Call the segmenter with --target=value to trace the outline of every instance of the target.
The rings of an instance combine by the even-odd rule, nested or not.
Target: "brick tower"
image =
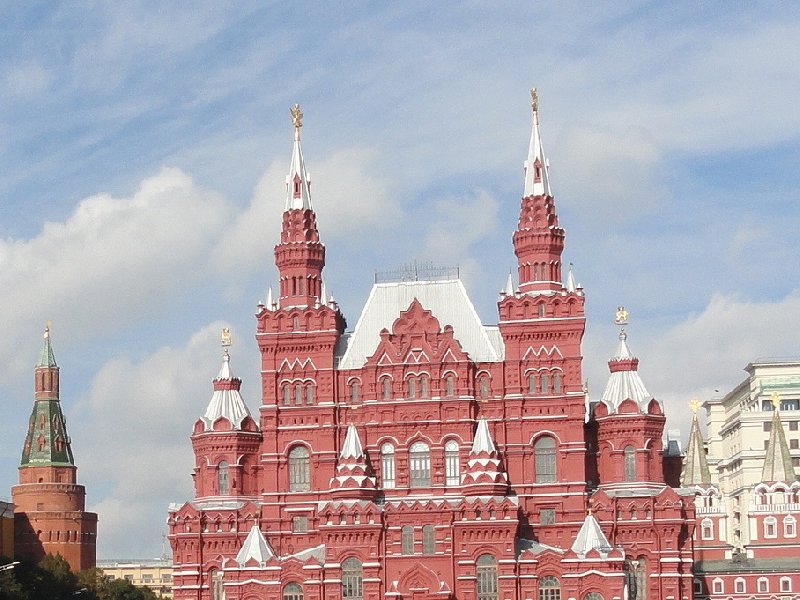
[[[19,470],[19,484],[12,488],[12,500],[15,507],[15,553],[18,558],[37,561],[49,553],[58,554],[65,558],[74,572],[95,566],[96,548],[97,514],[85,512],[85,487],[76,483],[77,470],[59,399],[59,368],[55,361],[48,326],[45,330],[41,357],[35,369],[34,405],[25,439]]]

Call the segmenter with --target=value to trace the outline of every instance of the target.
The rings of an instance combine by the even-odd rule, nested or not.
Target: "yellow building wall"
[[[97,565],[108,579],[126,579],[138,587],[147,587],[166,598],[172,598],[172,565],[170,561],[147,561],[143,562],[127,561],[98,561]]]

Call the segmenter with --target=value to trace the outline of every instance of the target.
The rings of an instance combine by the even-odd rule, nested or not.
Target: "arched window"
[[[384,377],[382,380],[382,396],[384,400],[389,400],[392,396],[392,382],[390,377]]]
[[[381,450],[381,478],[383,489],[391,489],[395,487],[395,450],[392,444],[387,442],[382,445]]]
[[[528,393],[532,395],[537,395],[537,383],[535,374],[530,374],[527,379],[528,383]]]
[[[781,577],[779,584],[780,584],[780,591],[784,593],[791,592],[791,578],[787,577]]]
[[[429,398],[429,379],[427,375],[421,375],[419,378],[419,384],[420,398]]]
[[[409,376],[407,379],[407,399],[415,399],[417,396],[417,378],[414,376]]]
[[[624,481],[629,482],[636,481],[636,463],[635,450],[633,446],[629,445],[624,448],[623,454],[624,456]]]
[[[745,583],[745,579],[740,577],[735,579],[734,583],[734,587],[735,593],[742,594],[746,592]]]
[[[540,376],[540,395],[549,395],[549,380],[547,372],[542,372]]]
[[[433,525],[424,525],[422,531],[422,550],[423,554],[428,555],[433,555],[435,552],[435,530]]]
[[[229,463],[223,460],[219,462],[218,467],[217,479],[218,487],[218,495],[227,495],[229,492]]]
[[[445,445],[445,468],[446,486],[455,486],[460,484],[460,465],[459,448],[458,443],[454,440],[448,440]]]
[[[769,593],[769,585],[767,577],[760,577],[757,582],[757,589],[759,593]]]
[[[714,539],[713,526],[713,521],[709,518],[705,518],[701,523],[701,540],[710,540]]]
[[[539,600],[561,600],[560,582],[556,577],[550,576],[541,577],[539,584]]]
[[[293,582],[286,585],[283,590],[282,600],[303,600],[303,589],[301,585]]]
[[[603,596],[598,592],[590,592],[584,596],[584,600],[603,600]]]
[[[314,385],[308,382],[305,387],[306,395],[306,405],[314,405]]]
[[[558,371],[554,371],[552,374],[552,389],[554,394],[561,393],[561,373]]]
[[[538,316],[540,317],[544,317],[545,315],[545,306],[543,303],[539,303],[541,304],[538,304]]]
[[[407,525],[402,527],[401,532],[401,555],[410,555],[414,554],[414,537],[413,526]]]
[[[793,516],[789,515],[783,518],[784,537],[791,538],[796,537],[796,520]]]
[[[210,576],[211,574],[211,596],[212,600],[223,600],[223,572],[220,570],[212,570]]]
[[[282,386],[282,401],[284,405],[289,405],[291,398],[291,391],[290,387],[288,383],[284,383]]]
[[[534,446],[535,474],[535,479],[536,483],[552,483],[556,481],[556,444],[554,438],[547,436],[543,436],[538,439]]]
[[[768,517],[764,519],[764,538],[777,538],[777,529],[776,531],[777,520],[773,517]]]
[[[430,469],[430,455],[429,446],[423,442],[416,442],[410,447],[409,456],[410,487],[429,487],[431,484]]]
[[[353,381],[350,385],[350,398],[352,403],[356,403],[359,402],[360,396],[360,383],[357,381]]]
[[[342,563],[342,576],[341,580],[342,586],[342,600],[362,600],[362,588],[363,578],[362,563],[354,557],[346,558]]]
[[[295,405],[299,406],[303,404],[303,399],[304,393],[302,384],[298,382],[295,385]]]
[[[455,395],[455,375],[450,374],[445,377],[445,384],[446,396],[449,397]]]
[[[647,592],[648,576],[646,566],[646,560],[644,556],[640,556],[632,562],[632,571],[633,577],[632,584],[629,591],[629,600],[647,600]]]
[[[295,446],[290,450],[288,459],[289,477],[289,491],[293,492],[300,491],[308,491],[310,488],[310,467],[308,450],[302,446]]]
[[[477,600],[497,600],[498,596],[497,581],[498,581],[497,572],[497,561],[493,556],[486,554],[477,558],[476,565],[476,582]]]
[[[488,375],[483,374],[478,379],[478,390],[479,398],[483,399],[487,399],[489,396],[489,379]]]

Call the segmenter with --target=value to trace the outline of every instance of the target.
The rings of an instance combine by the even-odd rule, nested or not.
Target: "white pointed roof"
[[[549,180],[549,165],[543,149],[539,127],[538,104],[538,97],[535,87],[531,90],[532,102],[532,130],[527,159],[524,164],[525,178],[523,197],[538,195],[552,196]],[[535,166],[538,160],[540,176],[537,181]]]
[[[231,424],[234,429],[240,429],[244,420],[250,413],[238,389],[230,389],[226,386],[215,390],[202,418],[204,422],[206,431],[211,429],[215,421],[221,417],[225,417]],[[223,365],[214,381],[229,381],[234,379],[230,366],[230,357],[226,350],[223,359]]]
[[[258,525],[254,525],[250,531],[235,559],[240,566],[244,566],[247,562],[253,559],[260,563],[264,563],[275,555],[274,551],[266,540]]]
[[[609,408],[610,412],[615,412],[621,403],[628,398],[636,402],[640,409],[645,410],[652,397],[647,390],[638,372],[638,362],[631,353],[626,342],[627,334],[622,330],[619,335],[619,342],[616,354],[608,363],[613,368],[601,399]],[[623,365],[623,368],[613,369],[615,363]]]
[[[337,356],[341,356],[338,369],[360,368],[377,348],[380,341],[380,331],[385,328],[390,331],[395,320],[408,308],[415,297],[426,310],[430,310],[443,329],[447,324],[453,327],[454,337],[473,361],[498,362],[502,360],[504,352],[503,343],[497,327],[483,325],[460,279],[429,281],[407,281],[375,284],[352,334],[341,339],[341,344],[337,349]]]
[[[509,272],[504,292],[508,296],[513,296],[514,294],[514,289],[512,273],[510,272]]]
[[[595,517],[590,512],[585,518],[583,525],[581,527],[571,548],[579,557],[584,557],[591,550],[597,550],[602,554],[606,554],[611,550],[611,546]]]
[[[577,291],[577,287],[573,272],[572,263],[569,264],[567,282],[566,286],[567,292],[573,293]]]
[[[471,451],[474,454],[478,454],[484,452],[491,454],[495,452],[496,448],[489,430],[488,423],[485,418],[479,418],[476,430]]]
[[[295,104],[291,111],[294,127],[294,142],[290,167],[286,180],[287,194],[285,211],[296,209],[309,210],[313,209],[310,192],[310,177],[306,170],[300,139],[300,131],[303,115],[298,104]],[[299,180],[299,187],[295,187],[295,180]]]
[[[345,439],[340,454],[340,458],[359,458],[363,456],[363,448],[356,428],[354,424],[350,424],[348,427]]]

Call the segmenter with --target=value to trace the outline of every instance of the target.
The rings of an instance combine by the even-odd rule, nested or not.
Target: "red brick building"
[[[599,401],[588,402],[581,373],[585,297],[569,271],[564,278],[562,256],[565,234],[559,223],[540,136],[536,93],[518,224],[510,246],[518,260],[517,286],[511,276],[498,301],[498,325],[483,325],[455,272],[428,270],[377,282],[353,331],[345,331],[345,318],[322,284],[326,255],[318,229],[300,140],[301,114],[297,105],[292,111],[295,135],[279,244],[275,248],[280,293],[256,309],[256,337],[261,355],[261,395],[255,418],[239,394],[241,381],[232,374],[227,348],[209,405],[193,429],[195,499],[170,509],[168,520],[174,557],[175,599],[278,600],[528,600],[690,599],[692,592],[691,538],[695,521],[693,494],[665,483],[662,405],[648,394],[622,331],[606,390]],[[674,459],[667,459],[667,473],[675,473]]]
[[[77,483],[77,472],[59,396],[59,368],[56,363],[51,342],[49,328],[45,328],[41,357],[35,371],[34,404],[24,444],[19,470],[19,484],[12,487],[12,501],[14,505],[14,536],[15,558],[38,561],[47,554],[59,554],[65,558],[74,572],[95,566],[96,552],[97,514],[85,511],[85,487]]]

